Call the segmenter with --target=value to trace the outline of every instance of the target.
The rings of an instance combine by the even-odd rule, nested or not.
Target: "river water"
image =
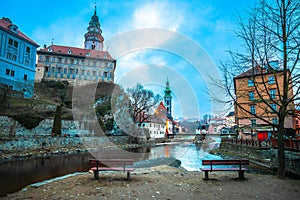
[[[90,153],[80,153],[82,154],[55,156],[48,158],[29,159],[4,162],[0,164],[0,197],[19,190],[31,184],[76,172],[87,172],[89,168],[87,163],[89,159],[94,157],[96,154],[91,155]],[[201,159],[222,159],[221,157],[207,153],[208,151],[218,147],[219,142],[218,139],[216,141],[209,143],[196,145],[192,143],[173,143],[167,144],[163,143],[153,147],[145,147],[130,150],[130,153],[135,155],[135,161],[148,160],[157,158],[174,157],[181,161],[181,166],[187,170],[192,171],[198,171],[201,166]],[[116,153],[112,150],[107,152],[110,156]]]

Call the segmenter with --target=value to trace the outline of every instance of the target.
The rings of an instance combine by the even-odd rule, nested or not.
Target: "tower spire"
[[[164,104],[167,109],[167,117],[170,119],[172,119],[172,96],[171,94],[172,92],[170,88],[168,77],[167,78],[166,85],[164,93]]]
[[[84,46],[85,49],[91,49],[101,51],[103,51],[103,43],[104,39],[102,35],[102,31],[100,27],[100,24],[99,19],[97,15],[96,8],[96,1],[95,4],[95,10],[93,16],[92,16],[87,29],[87,33],[84,35],[85,39]]]

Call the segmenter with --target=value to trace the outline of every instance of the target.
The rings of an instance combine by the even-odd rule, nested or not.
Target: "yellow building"
[[[236,123],[239,128],[241,137],[252,137],[254,136],[261,140],[266,140],[269,136],[277,130],[271,125],[279,123],[277,114],[281,104],[280,101],[280,97],[283,93],[283,71],[269,70],[259,66],[257,66],[239,75],[234,78],[235,95],[236,97],[235,111]],[[291,116],[288,116],[285,120],[285,128],[293,128],[293,121]],[[294,110],[294,106],[292,102],[287,109],[292,111]],[[292,98],[293,92],[291,88],[288,94]],[[261,118],[255,117],[255,115],[260,117]]]

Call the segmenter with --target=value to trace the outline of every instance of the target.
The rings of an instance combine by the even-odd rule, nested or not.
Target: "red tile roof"
[[[12,25],[13,25],[10,19],[8,18],[3,18],[1,19],[0,20],[0,28],[4,29],[7,32],[13,35],[15,35],[25,40],[26,40],[34,45],[34,46],[38,47],[40,46],[31,39],[19,30],[17,30],[17,33],[12,31],[11,31],[9,27]]]
[[[52,45],[51,46],[41,49],[37,52],[57,53],[56,54],[73,55],[94,58],[112,60],[114,60],[111,56],[107,51],[102,51],[87,49],[80,48],[68,46]],[[91,56],[87,56],[87,53],[91,54],[89,55]],[[49,51],[49,49],[52,49],[52,51]],[[69,52],[69,50],[71,50],[71,54]]]

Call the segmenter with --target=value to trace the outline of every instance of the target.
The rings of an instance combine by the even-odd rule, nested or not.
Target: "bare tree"
[[[285,130],[285,121],[294,110],[294,102],[299,101],[300,79],[299,67],[300,44],[300,0],[278,0],[274,1],[262,0],[258,0],[257,6],[249,10],[249,19],[243,20],[240,16],[239,21],[240,29],[236,32],[238,37],[243,40],[243,52],[238,52],[228,51],[231,56],[230,61],[221,62],[221,66],[224,73],[224,88],[227,92],[229,97],[233,100],[237,110],[247,115],[260,120],[266,124],[273,126],[278,132],[278,177],[283,178],[285,174],[284,136]],[[252,82],[252,88],[254,89],[255,99],[254,103],[259,109],[266,112],[254,112],[249,109],[249,105],[247,106],[239,101],[242,98],[249,97],[249,92],[243,91],[246,87],[236,86],[236,80],[238,75],[246,75]],[[269,81],[266,76],[274,76],[275,92],[270,92]],[[271,113],[277,115],[278,123],[270,120]]]
[[[139,125],[147,119],[149,118],[151,111],[153,111],[153,107],[157,105],[158,105],[161,99],[160,95],[156,95],[150,90],[145,89],[141,84],[137,84],[135,87],[127,89],[127,92],[129,97],[129,101],[130,113],[133,120],[135,122],[139,123]]]

